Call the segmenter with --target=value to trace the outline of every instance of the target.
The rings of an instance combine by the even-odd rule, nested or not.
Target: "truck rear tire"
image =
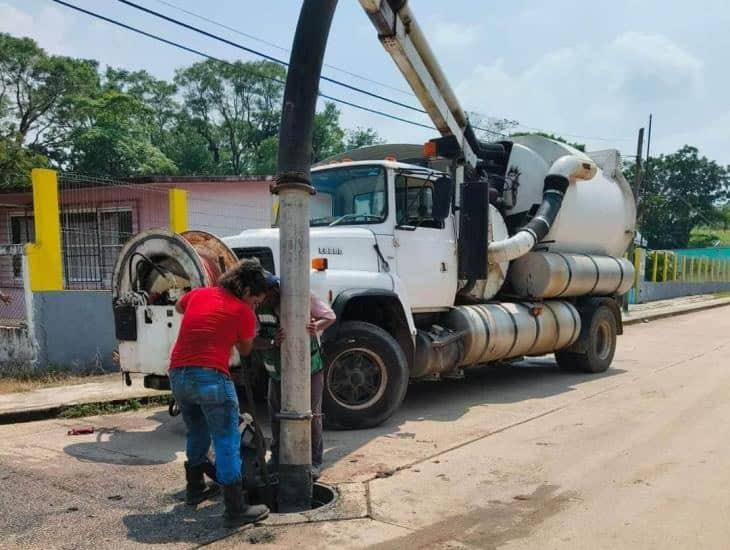
[[[601,373],[608,369],[613,359],[616,350],[617,330],[617,323],[613,313],[607,306],[600,306],[591,313],[583,318],[584,327],[579,338],[581,352],[571,351],[572,346],[566,350],[557,351],[555,354],[557,362],[560,368],[567,371],[579,371],[589,373]]]
[[[378,426],[391,416],[402,403],[408,387],[409,371],[405,355],[395,339],[387,332],[378,326],[364,322],[344,322],[338,332],[337,339],[328,343],[324,348],[325,364],[325,374],[323,402],[324,419],[328,427],[343,429],[360,429]]]

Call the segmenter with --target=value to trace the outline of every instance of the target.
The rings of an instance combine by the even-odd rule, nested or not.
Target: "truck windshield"
[[[382,223],[387,215],[386,172],[382,166],[355,166],[330,168],[312,173],[312,184],[318,193],[312,197],[311,203],[310,226],[356,225]]]

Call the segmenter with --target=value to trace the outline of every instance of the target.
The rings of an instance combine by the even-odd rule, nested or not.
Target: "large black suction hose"
[[[572,155],[565,155],[556,160],[552,165],[544,180],[543,197],[541,205],[533,218],[513,236],[507,239],[490,243],[488,249],[488,261],[493,264],[507,262],[518,258],[530,252],[536,244],[547,236],[560,210],[564,196],[570,184],[580,180],[590,180],[596,175],[597,167],[592,161]]]

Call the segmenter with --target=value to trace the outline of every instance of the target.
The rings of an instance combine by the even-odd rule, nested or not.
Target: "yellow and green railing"
[[[665,250],[647,251],[644,273],[645,281],[656,283],[689,282],[701,283],[716,282],[730,282],[730,259],[705,256],[690,256],[684,255],[677,251]],[[637,256],[634,261],[638,272],[640,268],[640,261]]]

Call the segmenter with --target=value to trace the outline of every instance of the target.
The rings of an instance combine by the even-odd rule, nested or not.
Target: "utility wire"
[[[128,0],[116,0],[119,2],[193,31],[230,45],[284,66],[288,66],[288,63],[282,60],[234,42],[145,7]],[[287,49],[201,15],[182,8],[164,0],[155,0],[157,2],[250,39],[258,41],[285,52],[290,52]],[[428,114],[424,109],[400,102],[323,75],[320,79],[383,101],[424,114]],[[590,136],[553,131],[549,131],[539,128],[518,124],[522,128],[535,132],[550,133],[566,137],[598,141],[628,141],[634,138],[614,138]],[[329,65],[325,66],[338,70],[356,78],[371,82],[408,95],[415,95],[357,74]],[[475,129],[498,136],[508,137],[508,134],[476,126],[471,126]]]
[[[53,2],[63,6],[96,18],[125,29],[194,54],[208,59],[224,63],[230,65],[234,65],[229,61],[221,59],[201,51],[184,45],[132,26],[116,20],[80,7],[61,0],[50,0]],[[424,124],[401,117],[375,109],[367,107],[320,92],[317,94],[324,99],[325,99],[371,113],[415,126],[433,130],[434,126]],[[256,72],[247,68],[246,70],[252,74],[272,81],[280,84],[285,85],[285,81],[271,76]]]
[[[204,30],[200,28],[181,21],[135,3],[128,0],[116,0],[121,3],[179,26],[234,47],[283,66],[288,67],[288,62],[249,47],[240,44]],[[369,91],[323,75],[320,78],[325,81],[382,101],[423,114],[428,114],[425,110]]]
[[[247,33],[223,23],[186,9],[165,0],[154,0],[158,3],[185,14],[249,39],[263,44],[288,54],[292,51],[284,47],[251,34]],[[415,97],[414,93],[385,83],[366,76],[355,73],[334,65],[325,63],[324,66],[328,68],[358,79],[375,84],[382,87],[411,97]]]
[[[230,61],[224,60],[203,52],[113,19],[69,3],[62,0],[51,0],[53,2],[120,27],[200,56],[209,59],[233,65]],[[144,7],[133,3],[128,0],[117,0],[122,3],[195,31],[281,65],[288,67],[288,63],[274,57],[217,36]],[[433,125],[424,124],[372,108],[367,107],[320,92],[319,96],[325,99],[367,112],[411,125],[432,130],[434,129]],[[393,100],[330,78],[322,76],[321,79],[393,104],[424,114],[429,114],[424,110]],[[624,140],[629,138],[602,138],[560,133],[561,136],[608,141]],[[482,131],[499,137],[509,137],[508,134],[477,126],[471,126],[475,130]],[[250,72],[258,76],[285,85],[285,81],[247,69]],[[523,128],[544,132],[543,130],[518,124]]]

